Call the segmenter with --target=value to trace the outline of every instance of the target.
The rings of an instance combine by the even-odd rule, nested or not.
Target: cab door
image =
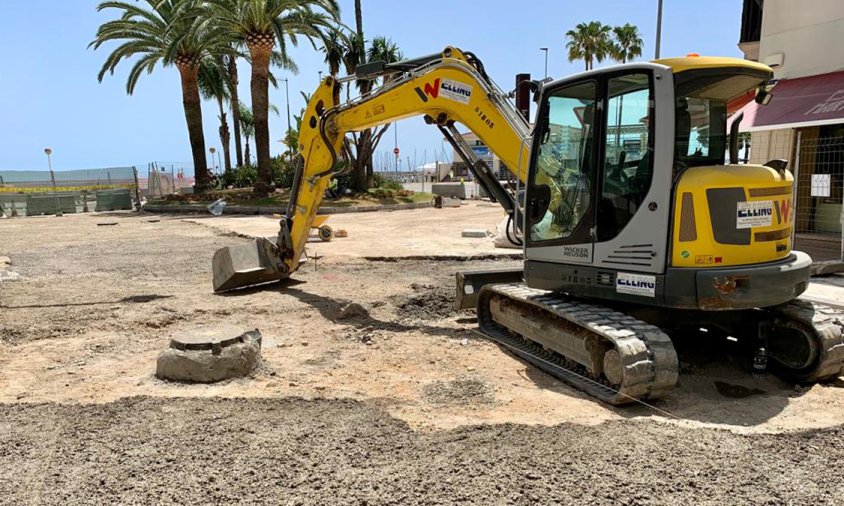
[[[525,255],[527,260],[542,262],[588,264],[593,263],[593,244],[595,231],[597,170],[602,116],[599,80],[587,79],[564,85],[548,92],[540,107],[532,152],[531,166],[528,179],[525,225]]]

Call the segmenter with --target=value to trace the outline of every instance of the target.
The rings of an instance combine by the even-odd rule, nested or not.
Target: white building
[[[841,213],[844,182],[844,0],[744,0],[739,47],[748,59],[765,63],[773,68],[777,82],[772,91],[773,98],[768,106],[760,106],[752,101],[741,108],[745,115],[740,127],[742,132],[751,132],[751,163],[764,163],[773,159],[786,159],[797,178],[796,225],[796,248],[809,250],[816,259],[840,258]]]

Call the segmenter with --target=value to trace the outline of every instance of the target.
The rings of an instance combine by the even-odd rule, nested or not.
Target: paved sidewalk
[[[820,277],[813,277],[808,288],[801,297],[812,301],[818,303],[844,309],[844,276],[836,274]]]
[[[493,256],[506,258],[522,256],[520,250],[495,248],[491,238],[465,238],[461,236],[463,229],[483,229],[492,232],[505,215],[500,205],[483,202],[468,202],[459,208],[433,208],[384,212],[331,215],[326,223],[336,231],[343,230],[348,231],[348,237],[342,238],[338,237],[329,242],[323,242],[316,238],[312,238],[307,248],[309,255],[330,256],[345,256],[371,258],[464,258]],[[275,237],[278,232],[278,218],[270,216],[230,216],[213,217],[208,215],[185,220],[198,224],[250,237]]]

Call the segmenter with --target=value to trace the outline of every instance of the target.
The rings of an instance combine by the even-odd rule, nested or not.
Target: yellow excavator
[[[354,76],[324,79],[307,106],[299,138],[299,161],[288,207],[275,242],[265,239],[216,251],[213,261],[214,291],[225,291],[287,278],[299,267],[310,229],[331,178],[346,134],[418,115],[439,129],[467,164],[477,182],[507,211],[524,251],[523,269],[458,272],[455,307],[477,309],[478,331],[526,361],[605,402],[618,405],[658,397],[676,385],[679,365],[670,336],[702,331],[732,337],[747,344],[754,371],[769,370],[795,381],[807,383],[836,378],[844,372],[844,320],[841,313],[797,298],[808,286],[811,258],[792,249],[793,179],[782,160],[763,165],[737,164],[738,117],[727,132],[727,102],[755,89],[757,103],[770,101],[771,68],[741,59],[690,56],[606,67],[551,82],[526,82],[538,104],[534,125],[529,124],[487,74],[477,56],[450,46],[440,53],[390,64],[376,62],[360,66]],[[501,183],[487,164],[477,158],[455,128],[458,123],[475,133],[516,177],[513,187]],[[383,87],[352,101],[340,104],[338,86],[356,80],[386,77]]]

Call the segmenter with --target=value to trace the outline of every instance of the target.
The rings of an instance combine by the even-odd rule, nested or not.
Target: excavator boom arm
[[[286,221],[282,223],[278,244],[288,273],[294,271],[304,250],[310,228],[321,202],[347,133],[364,130],[414,116],[424,115],[427,121],[445,127],[461,122],[480,138],[523,183],[526,179],[529,149],[526,141],[529,135],[529,125],[480,69],[471,63],[472,59],[453,47],[445,48],[440,59],[418,59],[418,67],[408,69],[396,63],[406,73],[370,94],[345,104],[339,104],[338,80],[328,76],[311,97],[300,129],[299,149],[303,164],[298,168]]]

